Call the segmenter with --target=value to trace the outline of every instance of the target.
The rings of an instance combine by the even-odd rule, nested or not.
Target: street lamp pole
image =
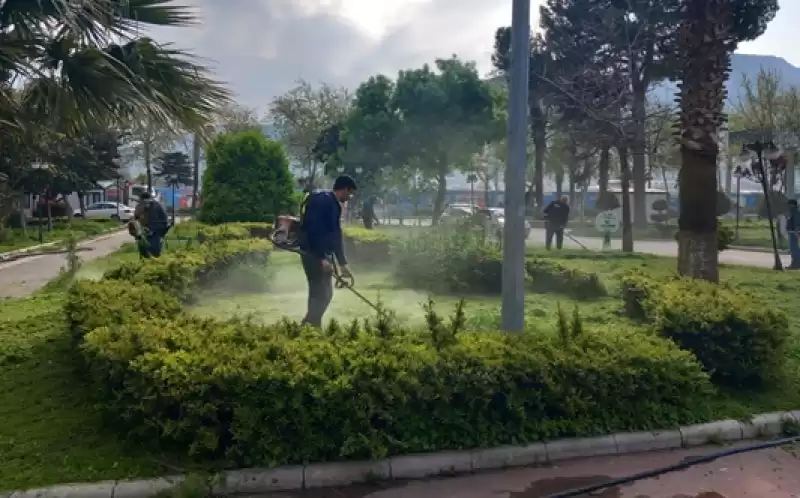
[[[757,141],[751,144],[745,144],[742,148],[742,159],[751,163],[751,170],[746,170],[742,173],[746,176],[750,175],[756,177],[762,187],[769,225],[774,259],[774,264],[773,269],[781,272],[784,268],[780,257],[775,229],[770,195],[771,193],[768,184],[769,174],[768,167],[764,162],[780,157],[781,153],[780,149],[772,142],[764,143]],[[752,163],[755,158],[755,164]]]
[[[525,174],[527,159],[528,99],[530,44],[530,0],[513,0],[511,39],[511,52],[508,133],[508,157],[505,176],[505,217],[503,255],[501,328],[506,332],[522,332],[524,328],[525,244],[526,232],[524,228],[525,218]]]
[[[736,177],[736,207],[735,230],[735,240],[739,240],[740,218],[740,214],[741,210],[740,206],[741,190],[741,183],[742,171],[740,167],[737,167],[734,173]]]

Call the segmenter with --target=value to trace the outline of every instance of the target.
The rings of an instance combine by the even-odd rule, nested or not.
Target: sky
[[[321,82],[353,88],[370,75],[381,73],[393,76],[401,69],[412,68],[455,54],[464,59],[476,61],[482,73],[491,71],[490,59],[496,27],[510,25],[512,0],[178,0],[180,4],[190,6],[201,19],[197,26],[154,30],[150,34],[159,41],[173,43],[176,47],[190,50],[214,68],[217,77],[228,84],[241,104],[264,111],[272,98],[290,90],[301,77],[313,84]],[[781,10],[763,37],[741,47],[742,52],[785,57],[790,63],[800,66],[800,53],[793,49],[796,28],[792,27],[800,18],[800,0],[781,0]],[[532,0],[532,24],[536,25],[539,0]]]

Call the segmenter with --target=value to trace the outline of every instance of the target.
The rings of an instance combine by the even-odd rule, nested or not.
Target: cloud
[[[494,29],[502,23],[509,8],[496,0],[433,0],[421,1],[396,0],[391,19],[381,37],[374,36],[350,19],[341,15],[345,0],[183,0],[179,3],[191,6],[201,19],[199,26],[189,28],[153,29],[151,34],[160,41],[173,43],[211,61],[218,78],[227,82],[242,104],[263,109],[273,97],[291,89],[299,77],[312,82],[324,82],[353,88],[370,75],[378,73],[393,75],[400,69],[417,67],[436,58],[456,54],[465,59],[478,61],[481,70],[488,70]]]

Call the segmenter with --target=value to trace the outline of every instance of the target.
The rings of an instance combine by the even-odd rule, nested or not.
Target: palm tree
[[[81,137],[90,129],[106,127],[119,130],[126,127],[123,123],[147,122],[170,128],[200,130],[212,117],[216,108],[228,102],[228,90],[209,76],[209,71],[189,54],[139,35],[139,25],[186,26],[195,20],[187,8],[169,5],[167,0],[0,0],[0,133],[6,145],[13,144],[13,149],[0,160],[0,170],[9,178],[7,185],[19,185],[35,158],[44,156],[42,141],[36,137],[58,135]],[[0,199],[0,205],[9,200],[7,195]],[[0,226],[5,218],[0,211]]]
[[[160,123],[194,128],[207,121],[215,109],[227,101],[228,91],[208,76],[208,70],[186,53],[139,36],[139,25],[182,26],[189,24],[195,19],[185,7],[167,5],[168,0],[41,0],[34,2],[23,0],[0,0],[0,126],[44,125],[68,133],[98,122],[117,121],[146,117]],[[11,93],[12,86],[24,88],[16,99]]]
[[[717,135],[725,118],[723,111],[725,96],[725,83],[728,77],[731,56],[738,42],[755,38],[761,34],[778,9],[777,0],[684,0],[683,18],[679,36],[678,62],[681,80],[679,96],[680,104],[679,124],[681,163],[679,178],[680,199],[678,272],[683,275],[716,282],[719,278],[718,268],[716,200],[717,196],[717,157],[719,150]]]

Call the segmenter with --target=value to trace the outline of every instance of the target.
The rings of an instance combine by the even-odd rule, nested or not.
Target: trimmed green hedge
[[[558,292],[580,300],[600,298],[608,295],[607,289],[597,274],[573,268],[568,268],[558,263],[541,258],[528,258],[526,262],[526,271],[531,281],[531,288],[538,292]]]
[[[451,346],[436,348],[430,334],[393,328],[387,334],[352,326],[322,333],[289,324],[261,326],[241,321],[221,323],[195,318],[137,320],[121,327],[103,326],[87,334],[83,348],[98,389],[106,395],[105,401],[132,436],[169,443],[199,457],[222,458],[242,466],[274,465],[318,461],[377,458],[389,455],[435,450],[494,446],[509,443],[637,429],[655,429],[703,418],[704,398],[713,392],[709,381],[694,358],[661,339],[623,331],[589,330],[566,346],[551,336],[469,333],[457,334]]]
[[[124,280],[135,284],[142,283],[153,285],[165,290],[183,300],[189,299],[196,286],[228,270],[234,265],[248,264],[265,265],[273,247],[269,241],[252,239],[242,240],[223,240],[216,243],[199,245],[194,248],[187,248],[144,263],[140,261],[124,264],[106,273],[103,278],[113,280]]]
[[[714,389],[696,358],[664,339],[630,330],[585,327],[567,340],[555,334],[509,334],[463,330],[464,319],[457,314],[450,323],[429,315],[428,329],[410,329],[383,320],[373,324],[331,325],[321,332],[286,321],[267,326],[243,320],[216,321],[189,316],[180,309],[179,299],[188,299],[203,279],[221,274],[222,268],[268,253],[268,241],[222,240],[198,244],[184,251],[114,270],[99,282],[81,281],[70,289],[66,312],[83,361],[84,373],[117,428],[135,440],[187,453],[199,459],[221,459],[237,466],[264,466],[315,461],[375,458],[404,453],[489,446],[617,431],[662,428],[708,418],[705,400]],[[498,261],[495,253],[485,261]]]
[[[672,340],[682,348],[692,352],[711,374],[713,380],[723,385],[740,388],[760,385],[779,373],[785,359],[789,328],[788,319],[784,313],[757,301],[751,296],[727,286],[696,280],[677,278],[659,282],[649,279],[637,272],[623,276],[621,290],[626,311],[631,317],[649,320],[661,335]]]

